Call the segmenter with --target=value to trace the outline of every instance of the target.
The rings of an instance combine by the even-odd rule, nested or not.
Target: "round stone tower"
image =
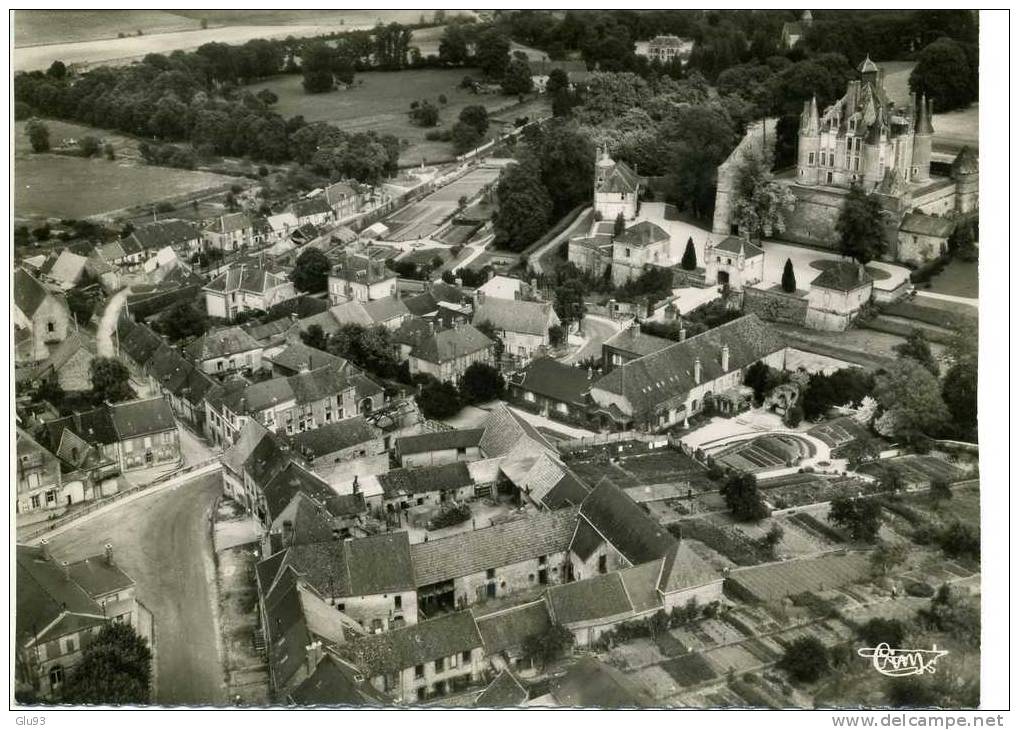
[[[797,162],[798,173],[797,182],[802,185],[813,186],[819,183],[819,173],[820,123],[816,97],[813,97],[810,101],[804,103],[804,108],[800,121]]]
[[[914,132],[912,162],[912,179],[916,182],[927,182],[930,178],[930,170],[933,130],[932,122],[933,112],[933,99],[929,102],[924,94],[917,106],[914,127]]]

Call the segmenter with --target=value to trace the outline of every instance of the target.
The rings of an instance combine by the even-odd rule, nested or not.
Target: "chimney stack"
[[[721,352],[721,359],[722,371],[723,373],[728,372],[729,368],[729,357],[730,353],[728,345],[723,345]]]
[[[313,673],[321,660],[323,655],[322,645],[320,641],[314,641],[306,647],[306,652],[307,672],[309,676]]]
[[[858,265],[858,282],[864,282],[865,268],[862,263]]]
[[[360,488],[357,475],[355,475],[352,484],[352,495],[356,495],[360,493]]]
[[[65,579],[69,581],[71,579],[69,565],[67,560],[61,562],[62,567],[64,576]]]
[[[111,566],[114,565],[114,558],[113,547],[112,543],[107,543],[104,547],[105,557],[107,564]]]
[[[680,326],[678,334],[678,341],[683,342],[686,338],[686,327]]]
[[[44,538],[39,542],[40,553],[44,560],[50,560],[49,543],[48,539]]]
[[[695,384],[700,384],[701,380],[701,361],[699,357],[695,359],[694,366],[694,378]]]

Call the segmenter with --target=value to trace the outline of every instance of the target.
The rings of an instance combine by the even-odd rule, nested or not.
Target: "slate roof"
[[[203,290],[221,293],[229,293],[237,291],[243,291],[258,294],[262,294],[283,283],[284,277],[250,265],[241,264],[222,273],[205,286]]]
[[[522,389],[554,400],[572,404],[583,404],[586,400],[585,395],[591,384],[587,371],[577,367],[561,363],[551,358],[538,358],[529,363],[526,368],[513,378],[513,384]]]
[[[296,450],[307,458],[314,459],[341,450],[371,441],[375,438],[375,432],[367,423],[363,416],[356,416],[320,426],[320,427],[295,434],[290,438]]]
[[[110,415],[115,431],[120,441],[132,438],[173,430],[177,428],[173,413],[168,402],[162,396],[148,399],[115,404],[110,407]]]
[[[345,362],[341,365],[329,365],[291,376],[282,376],[251,384],[235,381],[225,384],[219,401],[235,413],[254,413],[293,400],[299,405],[313,403],[323,398],[336,396],[355,386]]]
[[[364,284],[372,284],[398,277],[396,273],[388,269],[382,261],[376,260],[374,256],[370,262],[366,256],[348,253],[332,269],[330,276],[343,280],[357,282]]]
[[[615,239],[617,242],[637,247],[641,247],[664,241],[669,240],[669,235],[666,231],[656,224],[649,221],[641,221],[627,228]]]
[[[400,437],[395,440],[396,451],[402,456],[451,449],[469,448],[478,446],[484,431],[483,429],[454,429],[424,433],[416,435]]]
[[[536,456],[540,448],[555,451],[553,445],[530,424],[507,407],[502,405],[492,409],[483,423],[484,433],[479,445],[483,454],[489,458],[504,456],[512,451],[522,443],[533,445]]]
[[[747,259],[765,255],[763,249],[752,243],[736,236],[731,235],[714,245],[714,250],[718,251],[722,251],[736,255],[743,254]]]
[[[265,498],[267,510],[271,520],[275,520],[291,502],[298,493],[302,493],[322,502],[332,497],[335,493],[326,482],[291,460],[284,468],[280,470],[271,478],[262,484],[262,492]],[[257,473],[252,476],[257,478]]]
[[[289,466],[291,459],[290,455],[285,452],[276,441],[276,436],[266,431],[251,450],[243,462],[243,469],[247,471],[256,484],[263,487]],[[281,497],[273,515],[277,514],[289,503],[292,493],[285,500]]]
[[[571,471],[567,468],[564,474],[556,483],[541,499],[542,503],[547,507],[554,510],[581,504],[590,492],[590,488]]]
[[[263,355],[263,359],[282,369],[298,373],[305,370],[314,370],[322,367],[333,366],[344,366],[347,361],[342,358],[319,349],[308,346],[301,342],[293,342],[288,344],[280,351],[272,355]]]
[[[30,319],[41,305],[47,296],[52,296],[42,284],[24,269],[19,268],[14,271],[12,287],[14,303],[23,314]]]
[[[16,545],[16,609],[15,613],[17,640],[23,642],[30,640],[66,611],[93,617],[98,622],[103,620],[102,609],[76,581],[66,579],[62,567],[53,560],[44,558],[42,548],[23,545]]]
[[[549,328],[559,321],[550,302],[534,302],[486,297],[483,301],[479,301],[475,309],[472,320],[475,326],[488,321],[496,330],[542,336],[546,336]]]
[[[267,622],[265,627],[269,660],[273,665],[276,684],[284,687],[305,661],[307,646],[313,641],[304,615],[297,575],[291,570],[284,570],[276,584],[263,599]]]
[[[221,461],[236,474],[240,474],[243,469],[245,463],[264,436],[269,433],[265,427],[255,419],[246,419],[244,424],[241,428],[236,442],[228,447],[221,456]]]
[[[722,576],[717,570],[695,552],[686,541],[679,540],[675,550],[665,556],[658,588],[665,593],[680,591],[721,580]]]
[[[415,495],[444,490],[454,490],[474,484],[465,462],[454,462],[449,464],[416,468],[399,468],[376,476],[382,488],[386,499],[393,499],[405,495]]]
[[[603,344],[640,357],[654,353],[673,345],[675,341],[644,333],[638,325],[624,328],[606,340]]]
[[[340,325],[352,324],[370,327],[376,323],[361,302],[352,300],[334,306],[330,308],[329,313]]]
[[[618,571],[619,576],[622,581],[632,608],[635,612],[640,613],[657,609],[663,605],[661,596],[658,591],[659,578],[662,570],[663,560],[659,559],[638,565]]]
[[[135,582],[114,562],[109,563],[104,555],[97,555],[72,563],[68,566],[72,580],[83,588],[93,599],[111,593],[127,589],[134,586]]]
[[[350,540],[321,542],[294,546],[288,549],[284,564],[292,567],[308,581],[322,596],[348,597],[395,593],[415,590],[414,569],[407,532],[394,532]]]
[[[168,246],[178,246],[200,238],[200,234],[196,227],[188,221],[177,219],[165,219],[165,220],[150,222],[137,226],[127,238],[143,249],[158,249]]]
[[[364,303],[364,308],[374,323],[380,324],[395,318],[409,315],[410,313],[403,301],[392,297],[386,297]]]
[[[445,658],[481,647],[482,641],[478,628],[470,611],[460,611],[392,630],[381,634],[358,638],[338,648],[338,653],[363,667],[370,677],[392,673],[441,658]]]
[[[390,700],[379,692],[369,683],[358,680],[358,672],[327,652],[315,668],[314,672],[291,692],[290,697],[295,704],[303,706],[314,705],[332,705],[353,706],[391,704]]]
[[[634,194],[640,185],[640,178],[626,163],[609,160],[612,164],[612,168],[601,184],[596,185],[596,192],[609,193],[619,193]]]
[[[144,368],[159,348],[165,345],[165,341],[148,327],[138,324],[126,317],[121,317],[117,323],[118,342],[121,352],[128,355],[135,363]]]
[[[81,412],[47,422],[45,426],[51,450],[58,448],[64,431],[68,429],[88,443],[108,445],[118,441],[109,409],[102,407],[97,407],[89,411]]]
[[[570,624],[603,619],[632,613],[632,607],[618,571],[582,580],[550,587],[547,595],[554,619],[558,624]]]
[[[952,233],[955,227],[955,222],[947,219],[913,212],[909,212],[904,216],[900,227],[901,231],[923,235],[944,238],[948,238]]]
[[[411,297],[408,297],[402,300],[408,311],[413,315],[417,317],[421,317],[436,311],[438,307],[438,302],[430,292],[426,291]]]
[[[975,151],[970,146],[964,146],[960,151],[953,162],[952,169],[953,173],[958,174],[970,174],[979,172],[979,160]]]
[[[244,353],[262,349],[262,345],[247,332],[239,327],[234,326],[218,329],[207,332],[186,347],[185,354],[193,360],[199,362],[206,360]]]
[[[729,372],[746,367],[766,356],[783,349],[785,345],[777,333],[753,314],[749,314],[651,354],[638,358],[613,369],[593,384],[592,393],[598,389],[625,396],[635,413],[650,413],[658,405],[674,398],[681,399],[696,385],[694,378],[694,364],[698,358],[701,363],[701,383],[711,381],[723,375],[721,364],[722,345],[729,346]]]
[[[477,624],[483,639],[486,654],[491,655],[504,651],[521,648],[527,638],[543,634],[550,627],[551,622],[546,601],[542,599],[523,605],[505,609],[481,616],[476,616]]]
[[[834,265],[827,268],[811,281],[811,286],[842,291],[850,291],[865,286],[874,280],[863,266],[853,262],[845,261],[839,261]]]
[[[411,546],[417,585],[423,586],[470,575],[567,550],[576,525],[577,508],[567,508],[562,510],[529,514],[524,518]]]
[[[494,346],[494,342],[470,324],[465,324],[437,332],[414,345],[411,352],[412,356],[432,363],[439,364],[472,354],[490,347]]]
[[[247,229],[252,227],[252,221],[248,214],[244,212],[237,212],[216,218],[206,230],[218,233],[229,233],[234,231]]]
[[[499,674],[474,701],[474,707],[486,707],[490,708],[519,706],[528,699],[528,692],[508,669],[504,669]]]
[[[582,503],[580,510],[581,522],[588,522],[602,539],[606,540],[632,564],[636,565],[661,558],[675,550],[676,540],[670,533],[621,490],[608,480],[604,478]]]

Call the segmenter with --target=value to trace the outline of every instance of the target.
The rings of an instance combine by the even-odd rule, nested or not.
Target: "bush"
[[[894,619],[872,618],[858,629],[858,634],[867,647],[875,647],[882,643],[888,644],[892,648],[902,647],[906,634],[906,627],[901,621]]]
[[[444,507],[429,523],[429,530],[435,530],[460,524],[471,518],[471,511],[469,505],[465,503],[457,503]]]
[[[801,682],[813,682],[828,674],[831,668],[827,649],[819,639],[811,636],[806,636],[798,639],[788,646],[783,657],[778,663],[779,668],[785,670],[795,680]]]
[[[915,597],[926,598],[934,597],[935,589],[930,585],[926,583],[918,581],[908,581],[904,583],[904,589],[907,595]]]
[[[448,142],[452,140],[452,133],[448,130],[443,129],[439,130],[429,130],[425,135],[426,140],[431,141],[439,141]]]
[[[161,213],[165,213],[173,211],[175,209],[173,204],[167,201],[163,201],[156,204],[155,207],[156,212]]]

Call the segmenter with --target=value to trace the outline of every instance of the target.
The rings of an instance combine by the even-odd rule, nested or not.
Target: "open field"
[[[49,130],[51,150],[60,147],[64,140],[77,140],[90,135],[113,145],[117,158],[125,157],[138,159],[138,141],[111,131],[58,120],[44,119],[45,124]],[[14,148],[16,155],[19,159],[33,155],[26,130],[27,121],[19,121],[14,123]]]
[[[170,32],[200,29],[200,21],[170,11],[134,9],[134,10],[19,10],[14,13],[14,41],[17,48],[36,45],[66,43],[114,38],[120,33],[135,35],[140,30],[147,35]]]
[[[979,104],[973,104],[966,109],[943,113],[939,112],[935,103],[934,131],[933,147],[937,152],[957,152],[963,145],[979,148]],[[908,84],[909,77],[915,65],[915,61],[896,61],[879,63],[885,73],[884,82],[889,98],[900,104],[908,103],[910,99],[910,92]]]
[[[956,259],[952,259],[942,272],[931,278],[929,292],[974,299],[979,296],[979,267],[978,262],[966,262]]]
[[[431,160],[449,159],[454,153],[453,146],[448,142],[426,140],[425,136],[429,130],[449,129],[455,124],[462,109],[469,105],[484,105],[491,115],[498,110],[517,106],[516,98],[497,95],[477,95],[458,86],[465,75],[478,73],[472,69],[416,69],[396,72],[373,71],[357,74],[352,88],[320,94],[304,93],[301,76],[282,76],[247,87],[253,94],[266,87],[280,97],[273,110],[285,117],[303,115],[308,122],[323,121],[335,123],[346,131],[375,131],[381,134],[392,134],[409,143],[401,151],[400,163],[409,165]],[[440,107],[440,122],[434,129],[412,125],[408,116],[409,106],[413,100],[427,100]],[[546,107],[543,98],[538,106],[527,103],[520,108],[522,113],[508,112],[512,117],[533,115],[536,111]],[[489,138],[499,130],[497,124],[490,124]],[[448,104],[439,105],[438,95],[445,95]]]

